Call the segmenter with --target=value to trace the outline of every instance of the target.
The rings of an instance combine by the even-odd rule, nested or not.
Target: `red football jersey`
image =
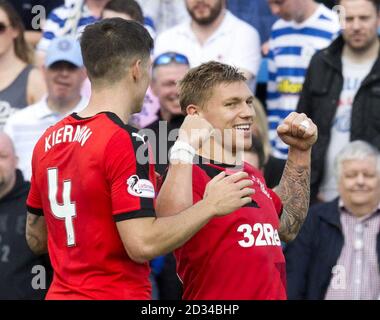
[[[252,181],[255,192],[252,203],[226,216],[214,218],[206,225],[182,247],[175,251],[177,262],[177,271],[183,283],[184,288],[183,299],[219,300],[240,299],[286,299],[286,284],[285,261],[278,233],[279,225],[279,219],[282,209],[282,203],[278,196],[271,190],[266,187],[264,179],[258,170],[245,163],[243,170],[248,173]],[[231,166],[212,163],[206,164],[202,158],[202,163],[193,167],[193,203],[202,200],[206,185],[212,178],[223,170],[229,174],[239,171]]]
[[[151,286],[148,278],[150,270],[148,263],[138,264],[131,260],[125,250],[116,226],[116,222],[134,218],[155,216],[154,208],[155,184],[154,166],[149,164],[145,156],[148,147],[143,136],[139,135],[135,129],[126,125],[112,112],[102,112],[93,117],[81,118],[76,114],[72,114],[48,129],[39,140],[35,147],[32,162],[32,178],[31,187],[27,201],[28,211],[35,214],[44,214],[48,231],[48,246],[51,262],[54,269],[54,277],[46,299],[151,299]]]

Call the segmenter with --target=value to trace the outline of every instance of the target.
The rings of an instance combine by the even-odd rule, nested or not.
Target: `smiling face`
[[[215,86],[210,97],[205,103],[199,111],[199,115],[205,118],[216,130],[215,137],[215,141],[223,146],[224,149],[230,150],[234,153],[238,150],[249,149],[252,143],[251,136],[251,128],[255,114],[253,103],[253,95],[245,81],[236,81],[231,83],[222,83]]]
[[[363,159],[349,160],[343,161],[341,165],[341,172],[338,185],[340,194],[345,205],[349,207],[361,207],[363,206],[372,208],[376,207],[380,200],[380,175],[377,169],[376,157],[368,157]]]
[[[160,105],[161,110],[166,113],[170,115],[178,115],[182,113],[182,111],[179,102],[179,94],[178,89],[177,82],[183,78],[186,73],[189,69],[188,65],[173,63],[170,64],[156,67],[153,72],[152,87],[154,94],[158,97]]]

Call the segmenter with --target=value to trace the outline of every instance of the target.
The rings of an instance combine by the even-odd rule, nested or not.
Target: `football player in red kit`
[[[303,114],[291,113],[276,130],[284,142],[289,145],[289,155],[281,181],[275,193],[267,187],[263,177],[259,170],[240,160],[243,150],[251,147],[251,128],[255,115],[252,92],[247,85],[243,74],[233,67],[217,62],[209,62],[190,70],[180,83],[180,103],[183,110],[192,115],[198,115],[209,122],[214,128],[214,135],[196,151],[197,157],[191,158],[193,154],[178,156],[176,149],[170,159],[172,163],[181,163],[182,169],[169,171],[158,196],[156,209],[158,215],[172,215],[203,199],[206,184],[222,171],[231,174],[242,171],[248,173],[253,185],[255,192],[252,196],[252,202],[225,217],[211,219],[199,232],[175,252],[178,273],[183,283],[184,290],[183,299],[286,299],[285,260],[282,251],[280,240],[289,241],[295,237],[307,213],[309,201],[310,161],[311,148],[317,138],[317,127]],[[179,174],[183,175],[186,169],[188,180],[178,180]]]
[[[154,168],[145,155],[150,152],[145,137],[127,124],[130,113],[139,111],[150,80],[151,62],[150,57],[153,41],[148,32],[139,23],[117,18],[104,20],[86,27],[81,39],[82,56],[92,85],[92,95],[88,106],[78,114],[74,113],[48,129],[37,143],[33,153],[31,189],[27,201],[28,209],[26,235],[29,246],[35,253],[49,252],[54,272],[54,278],[46,299],[149,299],[151,291],[148,260],[171,251],[184,243],[213,217],[225,215],[251,202],[252,184],[247,178],[247,173],[227,177],[223,174],[219,175],[208,184],[205,197],[196,205],[173,217],[156,218],[154,208],[155,192]],[[182,129],[198,127],[205,129],[203,138],[207,138],[212,126],[195,115],[185,118]]]

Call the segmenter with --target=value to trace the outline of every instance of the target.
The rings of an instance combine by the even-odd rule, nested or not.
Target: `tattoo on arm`
[[[276,191],[283,203],[283,212],[281,216],[279,233],[281,240],[288,242],[294,239],[298,233],[306,217],[309,205],[310,193],[310,166],[297,166],[295,163],[288,159],[285,167],[284,172],[277,190]]]
[[[47,238],[46,227],[44,217],[27,213],[26,232],[26,238],[28,245],[33,252],[37,255],[41,255],[42,254],[47,253]]]

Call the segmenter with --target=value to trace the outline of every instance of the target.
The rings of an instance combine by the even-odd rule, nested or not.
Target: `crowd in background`
[[[284,248],[288,275],[288,295],[290,299],[380,299],[380,154],[380,72],[378,27],[380,3],[375,0],[253,0],[93,0],[37,1],[29,0],[14,2],[0,0],[0,157],[0,299],[42,299],[52,274],[47,256],[35,257],[27,247],[24,234],[25,218],[25,203],[31,175],[31,159],[34,145],[46,129],[72,112],[78,112],[86,106],[91,90],[79,47],[80,34],[86,26],[102,19],[118,17],[137,21],[146,27],[156,42],[152,56],[152,80],[140,113],[130,118],[130,123],[149,136],[156,162],[156,172],[165,174],[169,149],[174,143],[184,118],[179,104],[177,83],[189,69],[207,61],[214,60],[236,66],[243,72],[251,89],[256,93],[255,106],[256,117],[252,132],[253,148],[246,151],[245,160],[261,170],[269,187],[275,189],[281,177],[287,156],[287,148],[277,136],[276,127],[293,111],[303,112],[318,125],[319,139],[312,151],[310,210],[306,221],[298,237]],[[174,256],[170,254],[151,261],[154,299],[181,299],[181,284],[177,276]],[[37,265],[45,266],[47,283],[43,289],[30,289],[36,275],[31,269]],[[343,29],[339,15],[336,5],[344,7]]]

